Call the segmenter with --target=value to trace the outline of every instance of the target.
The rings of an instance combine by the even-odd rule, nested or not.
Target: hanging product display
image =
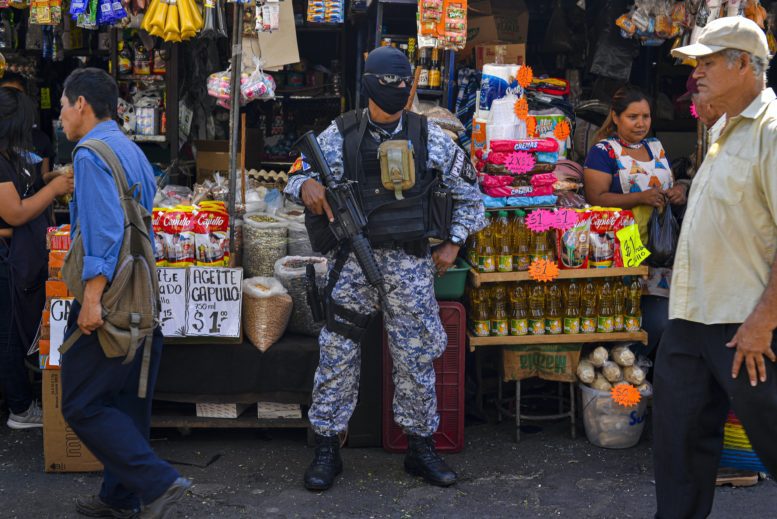
[[[141,27],[151,35],[161,37],[166,41],[177,42],[188,40],[195,36],[204,26],[204,22],[198,6],[193,0],[153,0],[141,23]]]
[[[260,61],[255,59],[255,70],[250,74],[244,70],[241,74],[240,97],[240,105],[244,106],[254,100],[271,100],[275,98],[275,91],[276,87],[274,79],[270,75],[263,72]],[[209,76],[207,84],[208,94],[217,99],[217,103],[224,108],[229,109],[229,101],[231,93],[231,73],[229,68],[225,71],[217,72]]]
[[[308,0],[307,21],[313,23],[329,23],[336,24],[343,23],[345,18],[345,9],[344,0],[328,0],[324,1],[314,0]]]
[[[280,6],[277,1],[273,2],[269,2],[261,0],[257,2],[255,14],[255,32],[258,33],[276,31],[280,29]]]
[[[203,28],[200,34],[201,38],[227,38],[224,12],[224,8],[222,0],[206,0],[203,5],[205,14],[205,19]]]
[[[419,25],[419,40],[426,38],[433,38],[435,47],[439,46],[447,50],[459,51],[465,49],[467,34],[467,0],[420,0],[419,5],[418,21]],[[422,47],[428,46],[422,43]]]

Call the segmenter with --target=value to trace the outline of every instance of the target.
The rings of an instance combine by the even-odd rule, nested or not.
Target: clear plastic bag
[[[243,325],[244,331],[249,341],[261,351],[265,351],[283,336],[290,318],[293,306],[293,300],[281,282],[271,277],[254,277],[243,280]]]

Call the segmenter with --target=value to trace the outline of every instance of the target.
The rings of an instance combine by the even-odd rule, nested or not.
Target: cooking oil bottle
[[[510,299],[511,303],[510,312],[510,336],[523,336],[528,334],[528,313],[526,297],[526,291],[522,285],[517,284],[510,290]]]
[[[525,213],[520,210],[515,210],[512,223],[513,253],[513,266],[516,271],[528,271],[531,261],[530,257],[531,239],[531,234],[525,223]]]
[[[531,249],[530,260],[531,262],[542,259],[549,260],[549,251],[547,233],[543,232],[531,232]]]
[[[642,289],[639,280],[634,280],[629,288],[628,299],[628,309],[625,321],[625,329],[629,332],[635,332],[640,330],[642,322],[641,305],[641,301]]]
[[[470,294],[470,303],[472,310],[470,318],[472,333],[477,337],[488,337],[491,333],[491,317],[489,314],[488,298],[482,288],[475,288]]]
[[[507,336],[509,332],[509,318],[507,310],[507,299],[505,295],[506,292],[502,286],[502,290],[495,290],[493,293],[493,307],[490,321],[491,327],[491,336]]]
[[[612,333],[614,329],[614,297],[612,284],[609,278],[605,278],[605,279],[601,286],[598,310],[597,333]]]
[[[575,280],[571,280],[567,288],[565,312],[564,317],[564,328],[563,330],[565,334],[580,334],[580,299],[581,295],[579,286]]]
[[[615,284],[614,297],[614,331],[619,332],[623,331],[625,327],[626,301],[628,292],[625,284],[620,280]]]
[[[467,241],[467,259],[470,264],[474,267],[478,268],[478,243],[481,238],[483,232],[482,230],[477,232],[470,235]]]
[[[482,237],[478,241],[478,268],[480,272],[489,273],[495,271],[495,252],[493,244],[493,228],[492,221],[490,217],[490,213],[486,213],[486,220],[487,226],[483,231]]]
[[[562,293],[559,285],[555,283],[550,285],[547,291],[546,312],[546,333],[553,335],[561,334],[563,329],[562,323],[563,315]]]
[[[497,255],[497,270],[500,272],[513,272],[513,258],[511,234],[510,230],[511,226],[508,217],[508,211],[499,211],[497,220],[494,223],[494,230],[495,238],[494,243]]]
[[[583,287],[581,295],[582,316],[581,319],[581,333],[595,333],[597,326],[597,291],[595,286],[591,279],[588,279]]]
[[[529,333],[532,335],[545,335],[545,296],[544,287],[538,283],[532,287],[529,302]]]

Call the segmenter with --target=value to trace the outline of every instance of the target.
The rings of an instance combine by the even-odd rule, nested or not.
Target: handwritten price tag
[[[530,278],[536,281],[549,282],[558,278],[559,274],[559,269],[556,263],[542,259],[538,259],[533,261],[529,268],[529,274]]]
[[[620,242],[624,266],[628,268],[639,266],[651,253],[641,242],[639,230],[635,223],[617,231],[616,235]]]
[[[555,223],[555,216],[551,211],[543,209],[539,209],[531,212],[526,219],[526,226],[533,232],[537,232],[537,233],[546,231],[553,227]]]

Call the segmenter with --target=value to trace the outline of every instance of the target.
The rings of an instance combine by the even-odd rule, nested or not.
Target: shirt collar
[[[405,114],[404,115],[404,110],[397,125],[392,134],[385,130],[372,121],[370,114],[369,109],[365,109],[368,119],[370,130],[379,134],[386,138],[392,137],[402,131]]]
[[[107,120],[99,123],[86,134],[79,142],[79,144],[88,140],[105,134],[114,130],[119,130],[118,126],[115,121],[111,120]]]
[[[769,103],[777,99],[777,96],[772,88],[766,88],[760,92],[760,94],[738,115],[745,118],[754,119],[759,117],[767,107]]]

